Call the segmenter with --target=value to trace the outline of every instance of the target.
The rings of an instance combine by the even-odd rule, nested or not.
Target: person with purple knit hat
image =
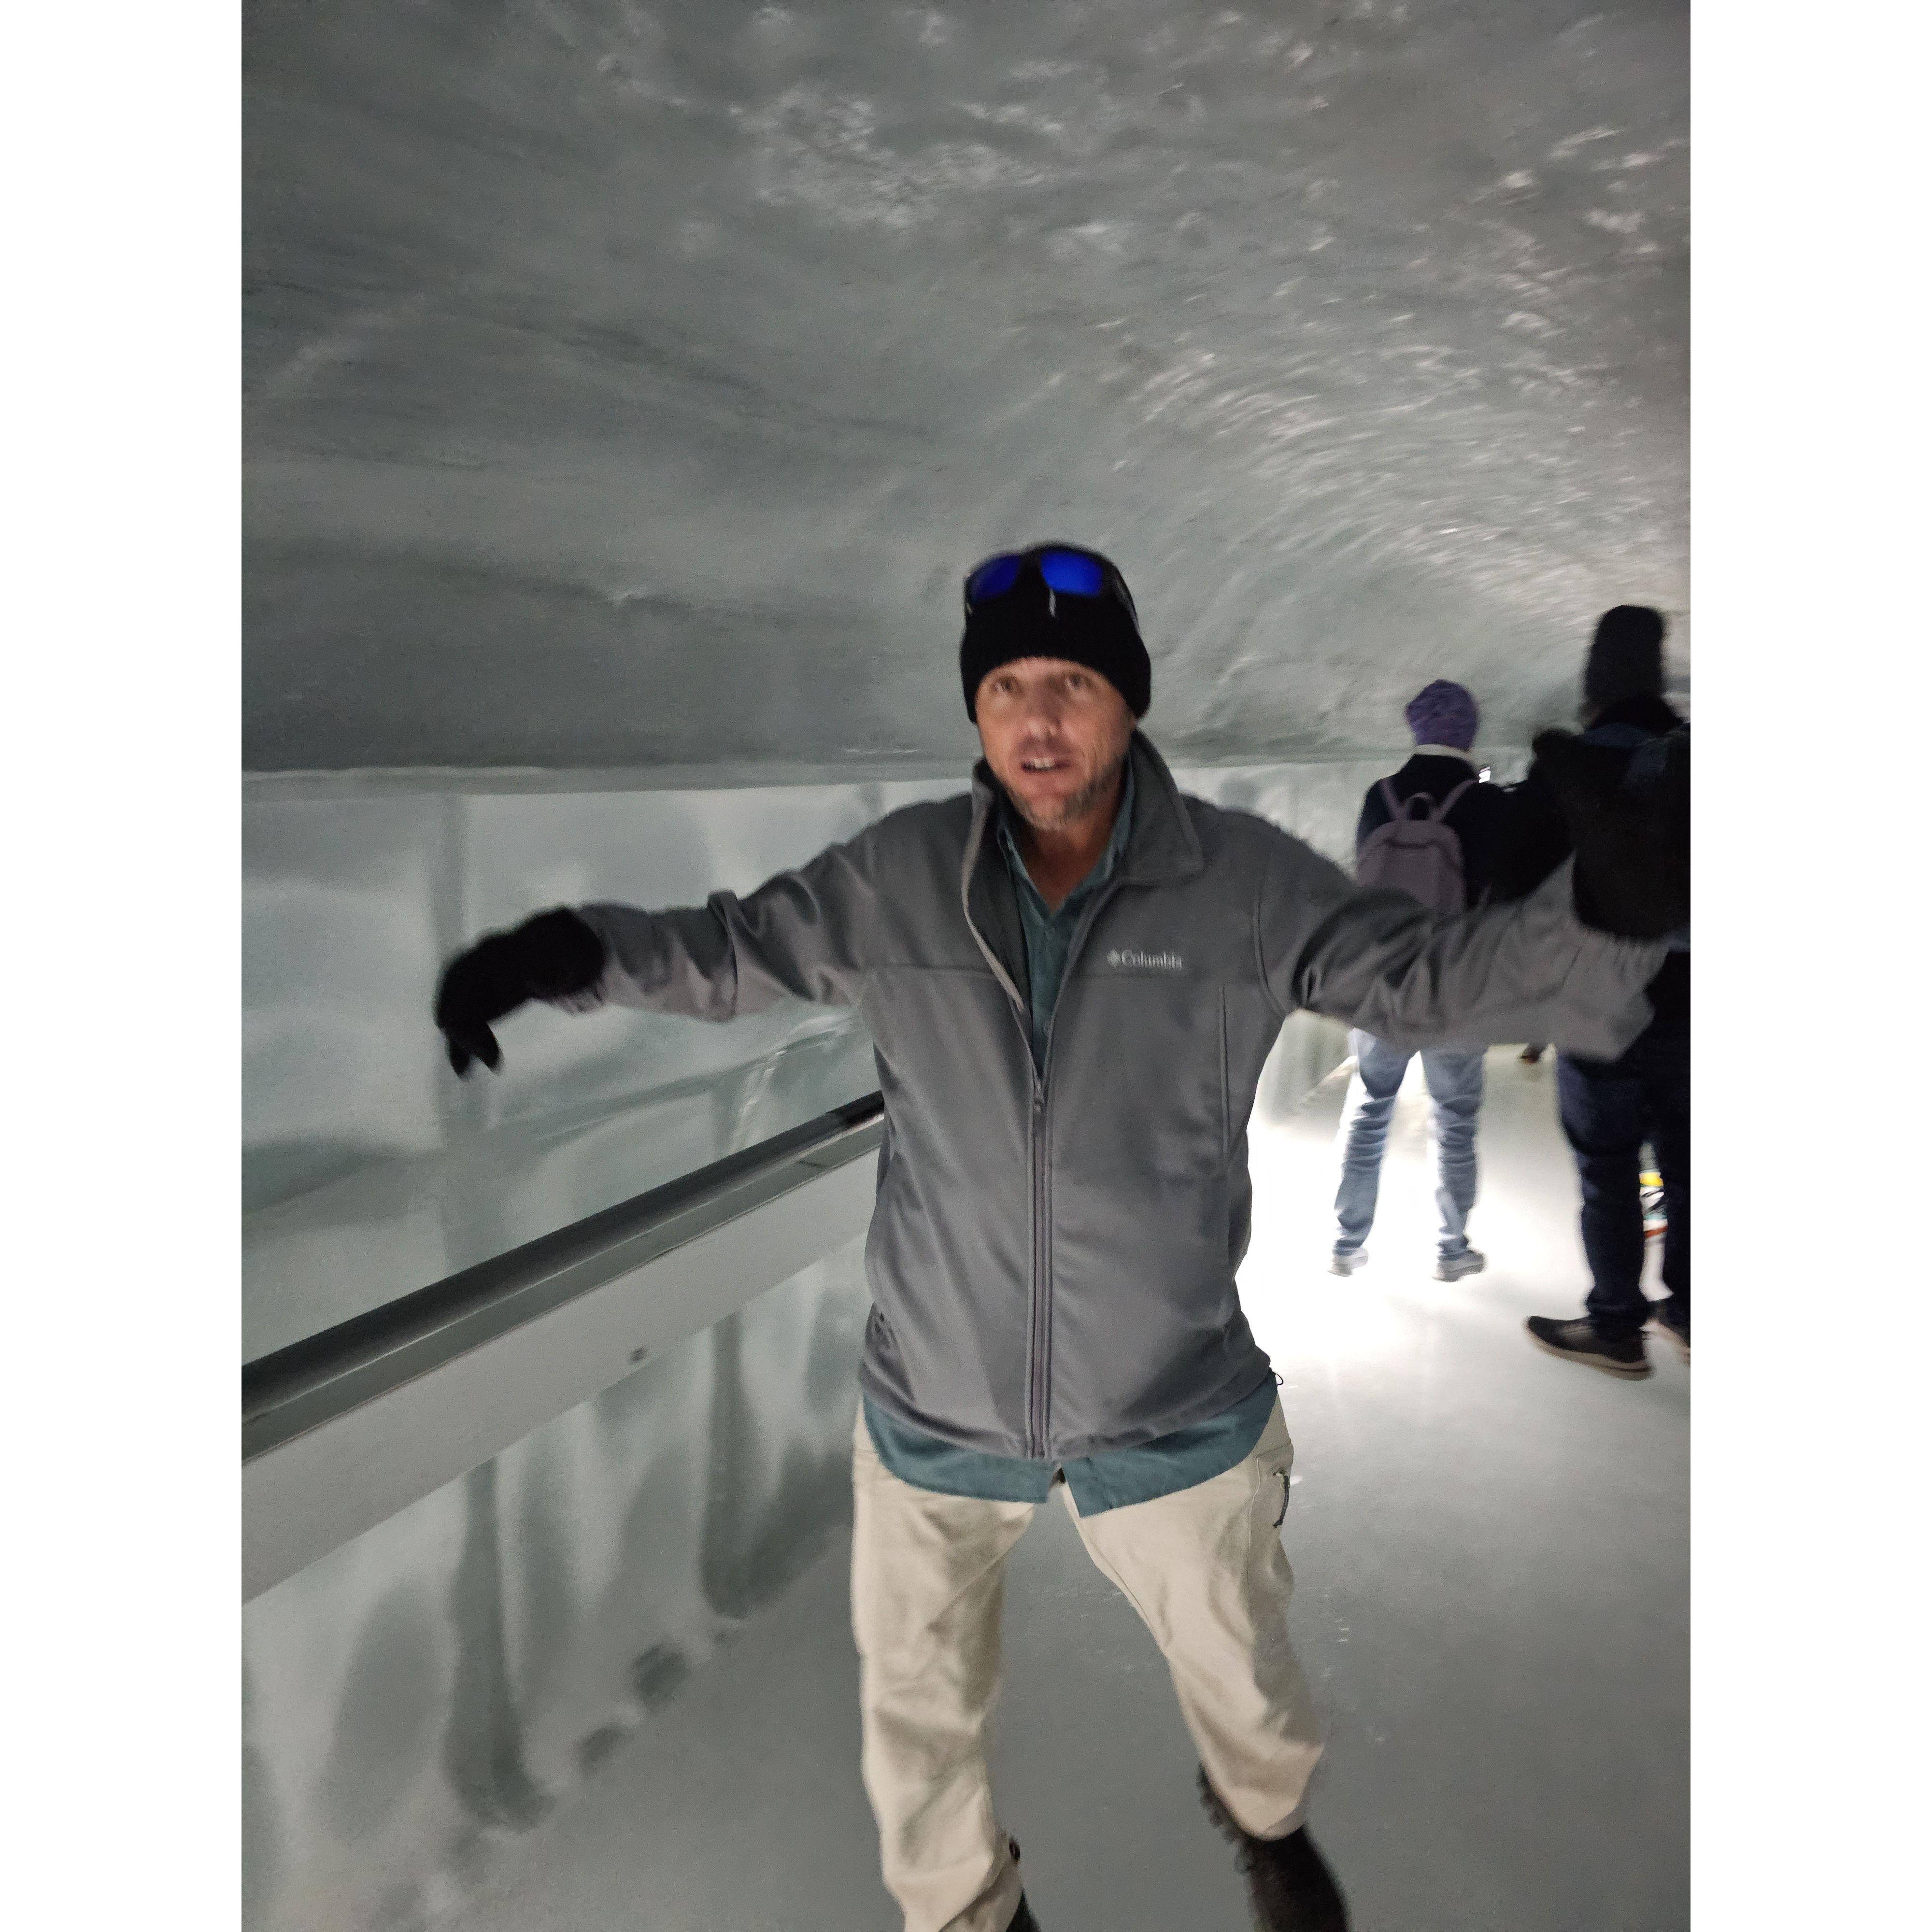
[[[1387,829],[1402,820],[1404,833],[1434,818],[1453,836],[1446,847],[1461,872],[1442,910],[1461,910],[1485,902],[1503,802],[1500,789],[1481,780],[1469,756],[1480,718],[1477,700],[1460,683],[1439,679],[1424,687],[1404,712],[1417,750],[1401,770],[1368,789],[1357,829],[1358,874],[1366,882],[1374,868],[1370,855],[1390,836]],[[1451,1044],[1420,1050],[1437,1154],[1438,1229],[1435,1279],[1451,1282],[1480,1270],[1486,1258],[1468,1241],[1467,1222],[1477,1195],[1476,1130],[1484,1085],[1483,1046]],[[1378,1192],[1379,1171],[1397,1095],[1413,1055],[1357,1028],[1350,1035],[1354,1062],[1339,1132],[1341,1163],[1331,1272],[1346,1276],[1364,1266]]]

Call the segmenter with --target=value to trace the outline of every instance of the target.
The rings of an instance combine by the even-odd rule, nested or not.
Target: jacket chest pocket
[[[1048,1072],[1057,1150],[1096,1172],[1176,1177],[1224,1173],[1231,1146],[1227,1024],[1223,988],[1211,980],[1156,970],[1084,974],[1069,981],[1056,1021]]]

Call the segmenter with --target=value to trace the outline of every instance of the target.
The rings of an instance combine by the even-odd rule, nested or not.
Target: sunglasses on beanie
[[[964,608],[968,617],[980,605],[1006,595],[1013,589],[1029,565],[1034,567],[1049,592],[1092,599],[1112,595],[1137,623],[1137,614],[1130,593],[1117,569],[1107,560],[1093,553],[1066,546],[1049,546],[1030,550],[997,554],[981,561],[966,574],[963,588]]]

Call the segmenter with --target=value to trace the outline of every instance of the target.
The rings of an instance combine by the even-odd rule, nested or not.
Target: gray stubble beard
[[[1009,798],[1028,825],[1039,831],[1054,832],[1084,815],[1102,798],[1124,768],[1128,753],[1124,748],[1120,758],[1101,772],[1092,782],[1070,799],[1052,819],[1038,818],[1023,804],[1009,793]]]

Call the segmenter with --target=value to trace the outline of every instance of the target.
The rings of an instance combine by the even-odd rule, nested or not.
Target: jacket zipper
[[[1048,1191],[1048,1075],[1059,1004],[1077,961],[1098,916],[1122,884],[1118,878],[1108,880],[1083,916],[1070,944],[1052,1014],[1049,1014],[1042,1064],[1034,1070],[1030,1148],[1033,1196],[1034,1256],[1029,1370],[1029,1456],[1035,1460],[1046,1458],[1049,1423],[1052,1347],[1051,1251]]]
[[[1047,1426],[1049,1333],[1048,1314],[1046,1126],[1044,1076],[1036,1069],[1030,1132],[1030,1160],[1032,1190],[1033,1258],[1028,1368],[1028,1454],[1034,1460],[1045,1458]]]
[[[1029,1158],[1033,1245],[1028,1388],[1028,1453],[1030,1460],[1043,1460],[1047,1452],[1051,1356],[1050,1242],[1048,1221],[1047,1078],[1058,1002],[1048,1020],[1042,1061],[1034,1063],[1027,1004],[971,920],[969,879],[984,850],[986,821],[983,818],[962,876],[962,901],[968,927],[1008,996],[1031,1073],[1031,1105],[1029,1114]],[[1071,943],[1061,978],[1061,993],[1096,919],[1124,883],[1118,876],[1108,881],[1083,916]]]
[[[1045,1102],[1044,1069],[1034,1060],[1027,1002],[972,920],[970,884],[974,871],[983,856],[987,819],[981,817],[962,874],[962,904],[968,927],[1006,994],[1020,1036],[1029,1074],[1030,1101],[1028,1119],[1029,1183],[1031,1200],[1032,1282],[1030,1300],[1027,1402],[1027,1451],[1036,1459],[1044,1456],[1044,1383],[1040,1370],[1044,1329],[1044,1156],[1042,1143]]]

